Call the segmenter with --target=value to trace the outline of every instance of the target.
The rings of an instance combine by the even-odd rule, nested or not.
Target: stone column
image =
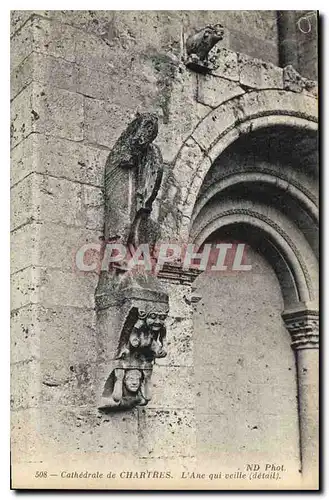
[[[299,426],[300,428],[300,448],[303,479],[305,482],[305,486],[309,485],[316,486],[318,482],[319,460],[319,410],[318,406],[319,394],[319,353],[318,349],[319,343],[319,314],[317,310],[303,307],[302,308],[284,312],[282,316],[292,339],[291,347],[295,350],[297,370],[298,396]]]
[[[293,65],[295,69],[298,69],[298,53],[296,35],[296,15],[294,11],[278,11],[278,20],[279,42],[279,54],[280,66],[284,67],[288,65]]]

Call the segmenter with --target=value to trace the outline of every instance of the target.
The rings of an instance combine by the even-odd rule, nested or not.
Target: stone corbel
[[[123,302],[121,306],[121,329],[115,359],[112,363],[112,370],[105,383],[99,404],[99,409],[103,411],[112,411],[146,405],[151,399],[151,378],[156,358],[164,358],[167,354],[165,321],[169,311],[168,298],[167,294],[161,291],[159,283],[154,283],[157,278],[149,277],[149,288],[138,286],[138,278],[135,279],[135,287],[131,286],[122,290]]]

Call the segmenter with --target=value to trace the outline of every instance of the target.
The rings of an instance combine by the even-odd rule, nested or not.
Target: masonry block
[[[40,403],[40,395],[41,393],[40,388],[41,384],[40,375],[40,368],[39,361],[33,359],[20,362],[11,365],[11,409],[13,410],[37,407]]]
[[[95,290],[98,280],[98,276],[94,273],[70,273],[55,269],[42,269],[42,283],[39,292],[39,300],[45,307],[60,306],[67,306],[85,308],[94,308],[94,296]]]
[[[21,270],[12,275],[11,280],[11,309],[17,309],[24,306],[29,304],[38,302],[39,292],[41,284],[41,269],[33,266]]]
[[[198,101],[204,104],[212,107],[216,107],[226,101],[244,93],[244,90],[237,84],[227,80],[209,75],[200,75],[198,79]]]
[[[157,410],[144,408],[146,409],[139,409],[139,434],[140,438],[139,445],[139,449],[140,457],[150,458],[173,457],[182,456],[189,457],[194,455],[196,438],[195,431],[195,424],[193,412],[188,410]]]
[[[33,116],[33,130],[39,132],[69,139],[75,141],[83,140],[83,96],[64,90],[41,85],[37,83],[33,85],[33,108],[31,112]]]
[[[180,366],[176,367],[170,366],[157,366],[157,362],[153,369],[152,380],[152,400],[148,403],[148,408],[154,408],[158,409],[169,408],[176,409],[174,408],[193,409],[195,405],[195,396],[194,387],[193,368]]]
[[[31,19],[26,22],[26,23],[23,27],[23,21],[21,24],[21,29],[16,31],[11,38],[10,65],[11,70],[19,66],[24,60],[33,50],[33,20]]]
[[[40,337],[38,333],[37,315],[34,306],[28,304],[28,306],[15,310],[11,312],[11,333],[10,337],[11,347],[10,353],[11,359],[11,363],[17,363],[39,358],[40,354]]]
[[[183,366],[193,366],[193,325],[191,319],[183,319],[179,317],[175,318],[169,317],[167,320],[167,337],[168,353],[166,357],[161,359],[157,359],[157,365],[164,366],[170,365]]]
[[[282,89],[283,87],[283,70],[275,65],[250,57],[244,54],[239,54],[238,59],[240,80],[240,84],[249,87],[259,89],[271,88]]]
[[[214,47],[211,52],[212,56],[213,67],[210,74],[220,77],[222,77],[229,80],[239,82],[239,75],[237,57],[237,53],[227,49],[228,48],[218,48]]]

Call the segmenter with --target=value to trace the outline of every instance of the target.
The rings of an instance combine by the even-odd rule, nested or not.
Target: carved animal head
[[[188,37],[186,41],[186,50],[188,55],[194,54],[198,56],[201,60],[207,59],[208,53],[214,46],[218,41],[223,39],[224,29],[221,24],[217,24],[213,25],[208,25],[200,30],[196,33]]]
[[[203,40],[208,41],[211,43],[211,47],[212,47],[219,41],[223,39],[224,31],[224,29],[222,25],[218,23],[218,24],[213,25],[209,25],[204,28],[203,39]]]

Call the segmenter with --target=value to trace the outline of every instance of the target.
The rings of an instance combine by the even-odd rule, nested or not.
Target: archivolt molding
[[[259,228],[272,239],[282,255],[284,256],[294,277],[299,295],[298,300],[303,301],[314,300],[316,287],[310,274],[309,269],[298,247],[290,236],[282,227],[273,220],[264,214],[249,208],[230,208],[216,214],[205,222],[201,230],[199,230],[193,239],[196,245],[200,247],[209,236],[219,228],[234,224],[243,223]]]
[[[223,103],[203,118],[192,133],[184,142],[175,160],[173,171],[175,177],[181,178],[180,171],[186,172],[181,184],[181,196],[176,205],[182,216],[180,236],[183,240],[188,238],[190,222],[194,206],[205,176],[215,159],[230,145],[242,135],[260,128],[282,125],[313,131],[317,131],[317,100],[307,95],[281,90],[260,90],[247,93]],[[191,148],[192,143],[199,146],[199,154],[195,156],[195,148]],[[186,171],[185,162],[193,163],[193,168]]]
[[[238,184],[261,182],[267,184],[272,185],[289,194],[296,199],[317,224],[318,222],[318,209],[315,203],[312,193],[294,179],[295,180],[290,180],[281,175],[279,176],[269,168],[265,174],[262,168],[262,172],[252,171],[245,171],[242,173],[232,173],[223,177],[207,189],[196,203],[193,212],[191,223],[195,220],[203,207],[215,196],[220,192],[228,188]]]

